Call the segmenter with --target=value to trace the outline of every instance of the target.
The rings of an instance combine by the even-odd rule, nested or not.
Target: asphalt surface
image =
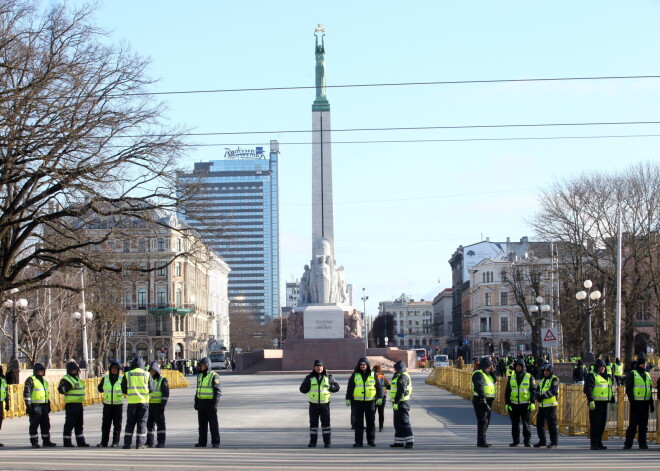
[[[221,440],[221,448],[196,449],[192,447],[197,440],[197,420],[193,405],[195,377],[188,377],[192,387],[173,390],[166,412],[168,430],[166,448],[138,450],[98,449],[102,406],[96,405],[85,408],[85,436],[92,448],[61,448],[64,412],[51,414],[51,436],[58,448],[33,450],[29,445],[27,417],[5,420],[0,433],[0,441],[6,445],[0,451],[0,469],[71,470],[130,470],[135,469],[184,470],[214,467],[239,470],[328,468],[333,469],[443,469],[482,470],[519,469],[529,470],[594,469],[658,469],[660,462],[660,446],[652,444],[650,450],[622,451],[622,439],[609,440],[610,450],[591,452],[586,437],[561,437],[558,450],[514,448],[507,447],[511,440],[509,418],[494,413],[488,436],[493,448],[481,449],[476,447],[476,427],[471,403],[438,388],[424,384],[425,373],[413,373],[414,389],[410,415],[416,442],[412,450],[390,449],[394,434],[390,406],[386,408],[385,432],[377,433],[375,448],[354,449],[349,409],[343,404],[348,375],[344,374],[335,376],[343,390],[334,395],[332,410],[332,448],[308,449],[308,420],[306,396],[297,391],[303,375],[222,375],[223,398],[219,412]]]

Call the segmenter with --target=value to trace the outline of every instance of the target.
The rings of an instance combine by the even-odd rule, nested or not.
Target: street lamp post
[[[528,311],[533,314],[539,313],[541,315],[550,311],[551,307],[547,304],[543,304],[544,298],[541,296],[537,296],[535,299],[535,304],[528,307]],[[535,325],[535,329],[540,329],[540,316]],[[541,356],[543,355],[543,343],[542,345],[543,340],[541,338],[541,345],[539,345]]]
[[[595,360],[592,350],[592,335],[591,316],[592,310],[600,304],[601,292],[597,290],[590,291],[593,285],[591,280],[585,280],[583,284],[584,288],[588,291],[580,290],[575,295],[576,299],[583,305],[585,316],[585,329],[584,352],[584,361],[588,363],[593,363]]]
[[[19,354],[18,316],[18,311],[21,310],[26,309],[28,305],[28,301],[25,298],[15,299],[16,294],[20,291],[16,288],[12,288],[9,292],[13,299],[6,300],[2,305],[6,308],[11,309],[12,323],[13,332],[12,339],[12,353],[9,368],[12,372],[11,378],[12,384],[18,384],[19,382],[20,364],[18,360]]]
[[[363,315],[365,331],[365,343],[367,349],[368,347],[368,319],[366,313],[366,302],[369,298],[366,294],[366,288],[362,288],[363,294],[363,295],[361,299],[363,302]]]
[[[85,311],[85,304],[81,303],[78,307],[82,312],[77,311],[72,314],[72,318],[78,322],[81,326],[82,330],[82,345],[83,361],[80,366],[81,370],[87,370],[89,361],[88,353],[87,330],[87,321],[91,321],[93,319],[93,315],[90,311]]]

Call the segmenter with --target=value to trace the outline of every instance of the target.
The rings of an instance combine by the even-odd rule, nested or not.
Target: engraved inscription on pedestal
[[[306,309],[304,313],[304,339],[339,339],[344,338],[344,314],[343,310],[335,308],[327,309],[320,306]]]

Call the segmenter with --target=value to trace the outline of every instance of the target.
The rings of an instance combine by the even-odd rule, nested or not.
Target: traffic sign
[[[559,336],[557,328],[545,328],[541,330],[542,343],[544,347],[559,347]]]

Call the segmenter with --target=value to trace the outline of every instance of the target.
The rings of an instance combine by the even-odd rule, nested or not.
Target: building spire
[[[325,50],[324,43],[325,29],[319,23],[314,33],[316,42],[315,52],[316,62],[315,76],[316,78],[316,98],[313,104],[312,111],[330,111],[330,106],[326,96],[325,58]],[[319,33],[321,33],[321,42],[319,45]]]

